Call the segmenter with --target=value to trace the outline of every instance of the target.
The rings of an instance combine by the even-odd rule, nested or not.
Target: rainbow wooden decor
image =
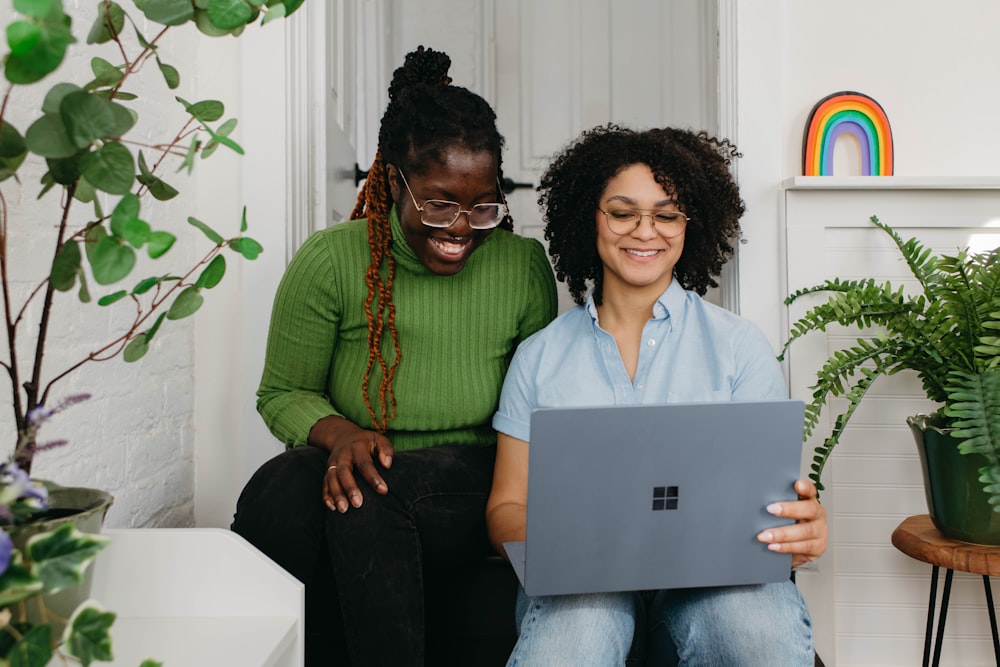
[[[863,176],[893,175],[893,142],[890,124],[882,107],[872,97],[853,91],[842,91],[827,96],[814,106],[806,126],[803,143],[803,174],[807,176],[832,176],[834,147],[838,139],[845,134],[853,136],[857,140],[861,150],[861,172]]]

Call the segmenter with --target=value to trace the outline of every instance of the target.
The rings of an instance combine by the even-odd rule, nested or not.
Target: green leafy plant
[[[981,483],[995,511],[1000,511],[1000,290],[1000,249],[975,254],[963,249],[952,255],[935,256],[915,238],[904,241],[893,229],[873,216],[870,221],[891,237],[919,285],[920,292],[908,295],[902,288],[871,279],[852,281],[830,280],[818,286],[793,292],[785,301],[787,306],[810,294],[830,294],[827,302],[813,307],[792,326],[779,358],[783,358],[793,341],[833,324],[876,330],[872,339],[858,338],[853,346],[834,352],[818,371],[811,402],[807,405],[805,431],[807,439],[818,425],[821,410],[831,397],[843,397],[848,405],[836,418],[830,435],[815,448],[810,477],[820,489],[823,469],[862,399],[878,377],[909,369],[916,372],[929,399],[942,405],[931,419],[958,439],[960,452],[982,454],[988,463],[979,470]]]
[[[38,424],[66,403],[52,398],[53,387],[88,364],[118,358],[134,363],[145,356],[161,328],[197,312],[205,294],[225,277],[227,251],[252,261],[263,249],[248,235],[245,209],[235,236],[225,236],[193,215],[184,215],[180,224],[152,225],[150,211],[180,194],[174,179],[192,172],[198,162],[221,149],[244,153],[233,136],[238,121],[226,117],[223,102],[211,99],[188,101],[174,93],[181,85],[181,73],[159,49],[166,35],[176,26],[191,24],[208,37],[239,36],[249,25],[291,15],[305,0],[137,0],[127,8],[112,0],[92,0],[95,9],[81,49],[89,51],[89,70],[80,80],[55,82],[36,105],[34,84],[56,73],[78,39],[61,0],[10,0],[15,14],[5,31],[8,50],[3,59],[4,85],[0,99],[0,286],[7,346],[0,363],[9,377],[17,436],[7,474],[0,477],[0,525],[30,522],[34,512],[8,497],[15,479],[27,478],[36,453],[53,445],[38,443]],[[110,659],[109,627],[114,615],[91,605],[78,608],[61,639],[53,637],[48,623],[30,626],[13,612],[24,601],[70,584],[49,574],[84,569],[103,544],[102,540],[59,531],[35,537],[25,550],[0,544],[0,664],[42,667],[57,649],[83,663]],[[74,308],[71,292],[76,292],[77,308],[106,308],[112,321],[126,324],[94,343],[91,352],[53,373],[45,365],[55,308]],[[30,263],[46,269],[38,284],[24,289],[25,279],[14,275],[9,243],[17,216],[33,214],[31,203],[9,207],[8,203],[58,198],[52,223],[38,226],[30,235],[51,234],[50,250]],[[185,119],[175,129],[136,130],[143,107],[176,104]],[[208,249],[199,259],[169,263],[183,229]],[[14,127],[9,110],[33,106],[37,107],[25,126]],[[40,183],[26,175],[42,173]]]

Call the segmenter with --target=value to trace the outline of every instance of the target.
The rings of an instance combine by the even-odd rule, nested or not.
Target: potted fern
[[[13,424],[10,456],[0,470],[0,663],[42,667],[57,653],[85,664],[112,659],[109,629],[115,615],[88,601],[58,612],[49,594],[68,591],[84,581],[84,571],[107,540],[54,519],[52,510],[64,510],[65,489],[54,484],[41,485],[29,477],[36,454],[64,452],[66,442],[40,440],[39,427],[62,410],[87,398],[87,393],[62,388],[112,358],[136,363],[157,345],[174,322],[192,316],[226,273],[226,256],[254,260],[262,249],[246,234],[246,213],[229,223],[234,233],[223,235],[188,211],[182,213],[178,179],[218,150],[244,152],[235,139],[236,119],[225,117],[224,103],[213,99],[186,100],[179,94],[183,74],[173,65],[167,35],[178,28],[214,37],[239,36],[247,26],[291,15],[305,0],[137,0],[126,5],[110,0],[95,0],[68,9],[61,0],[3,0],[6,44],[0,93],[0,339],[0,368],[9,381],[10,413],[2,421],[4,435]],[[84,513],[102,519],[111,497],[101,492],[85,501]],[[175,127],[147,117],[173,105],[180,119]],[[71,339],[84,353],[59,348]],[[99,387],[110,385],[105,374],[92,382]],[[63,65],[70,60],[82,61],[86,67]],[[186,235],[190,247],[178,251]]]
[[[872,338],[859,338],[852,347],[834,352],[818,371],[811,401],[806,407],[806,438],[817,428],[822,408],[833,396],[845,399],[846,407],[835,419],[830,434],[815,448],[810,477],[822,491],[822,472],[856,409],[878,377],[906,370],[916,371],[928,399],[941,405],[930,415],[914,415],[907,420],[916,440],[921,457],[929,512],[937,528],[946,536],[975,543],[1000,544],[1000,255],[1000,249],[972,254],[967,248],[952,255],[935,255],[914,238],[904,241],[891,227],[872,216],[871,222],[891,237],[920,287],[916,294],[873,279],[843,281],[838,279],[792,293],[785,301],[786,306],[812,294],[830,295],[826,302],[812,307],[792,326],[779,358],[783,358],[795,340],[833,324],[874,330]]]

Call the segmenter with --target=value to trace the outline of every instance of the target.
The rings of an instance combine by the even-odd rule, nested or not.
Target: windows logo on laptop
[[[657,486],[653,488],[652,505],[652,510],[675,510],[678,508],[679,496],[679,486]]]

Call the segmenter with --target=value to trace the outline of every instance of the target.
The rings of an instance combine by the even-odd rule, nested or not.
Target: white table
[[[225,529],[138,529],[102,531],[112,540],[94,562],[92,598],[118,615],[111,631],[115,661],[107,664],[123,667],[136,667],[146,658],[153,658],[168,667],[299,667],[303,664],[304,586],[239,536]]]

